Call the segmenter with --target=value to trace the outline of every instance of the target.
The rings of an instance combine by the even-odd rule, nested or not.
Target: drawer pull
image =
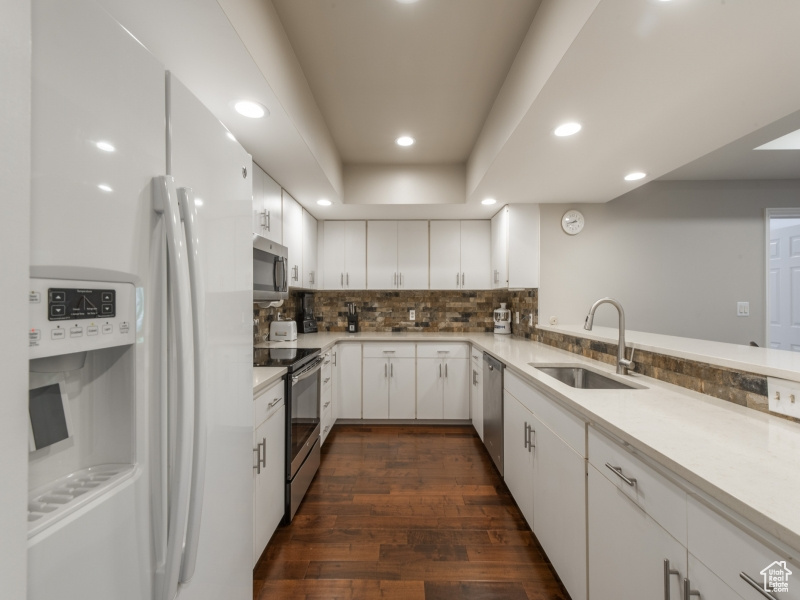
[[[673,575],[680,577],[680,571],[670,568],[670,562],[667,558],[664,561],[664,596],[665,600],[670,600],[670,576]]]
[[[764,597],[773,600],[777,600],[776,596],[764,590],[762,586],[756,581],[744,572],[740,572],[740,577]]]
[[[622,468],[613,466],[609,463],[605,463],[605,466],[613,472],[624,481],[624,482],[630,486],[635,486],[637,482],[636,478],[629,478],[625,476],[622,472]]]
[[[280,402],[281,398],[279,397],[277,398],[276,398],[268,404],[268,409],[273,407]]]
[[[683,582],[684,584],[684,600],[690,600],[690,596],[696,596],[700,597],[702,596],[700,592],[696,590],[692,590],[691,587],[690,581],[688,578],[684,578]]]

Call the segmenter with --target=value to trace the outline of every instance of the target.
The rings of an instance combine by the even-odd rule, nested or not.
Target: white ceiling
[[[391,0],[338,0],[334,1],[272,0],[317,103],[344,163],[465,163],[498,92],[536,13],[541,0],[424,0],[409,5]],[[414,148],[399,148],[393,141],[404,133],[418,140]]]

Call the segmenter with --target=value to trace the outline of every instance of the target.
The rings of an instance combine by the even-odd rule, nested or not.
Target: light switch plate
[[[409,320],[415,320],[415,313],[416,313],[415,309],[410,309],[409,312]]]
[[[520,315],[519,311],[516,311],[515,314],[515,323],[518,324],[520,323]]]
[[[749,308],[749,302],[737,302],[737,316],[745,317],[750,315]]]
[[[776,413],[797,418],[800,418],[800,382],[790,381],[776,378],[768,377],[768,390],[769,410]]]

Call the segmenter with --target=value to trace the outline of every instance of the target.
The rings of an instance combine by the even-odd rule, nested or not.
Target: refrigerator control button
[[[66,300],[66,296],[65,291],[61,290],[49,290],[49,299],[50,303],[64,303]]]
[[[31,329],[29,332],[29,341],[30,345],[34,345],[41,340],[41,331],[38,329]]]
[[[101,314],[106,315],[113,315],[114,313],[114,304],[108,303],[105,303],[101,304]]]
[[[82,337],[83,335],[83,327],[77,325],[70,328],[70,336],[71,338]]]
[[[29,294],[29,303],[33,304],[40,303],[41,303],[41,292],[31,291]]]
[[[114,291],[104,291],[102,292],[101,293],[101,302],[104,303],[113,303],[114,301]]]
[[[51,339],[54,340],[58,340],[65,339],[66,335],[66,331],[59,327],[58,328],[52,329],[51,332]]]
[[[65,316],[66,310],[66,305],[50,305],[50,317],[60,317]]]
[[[87,327],[87,336],[94,336],[98,335],[99,330],[98,326],[94,325],[92,325]]]
[[[105,335],[113,333],[113,326],[110,324],[104,324],[102,327],[102,333]]]
[[[122,322],[119,326],[120,333],[127,334],[129,331],[129,324],[126,322]]]

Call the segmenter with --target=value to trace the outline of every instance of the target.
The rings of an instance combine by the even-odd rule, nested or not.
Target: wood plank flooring
[[[321,466],[292,524],[278,529],[254,570],[254,600],[388,599],[393,600],[569,600],[567,595],[493,465],[474,429],[468,426],[369,426],[335,425],[323,448]]]

